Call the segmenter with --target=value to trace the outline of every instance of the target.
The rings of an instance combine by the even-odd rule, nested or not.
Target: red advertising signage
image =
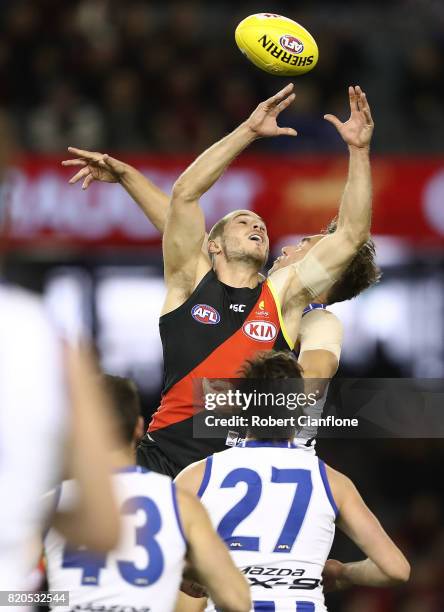
[[[159,243],[159,235],[119,185],[94,183],[87,191],[82,191],[79,184],[72,186],[66,182],[72,173],[60,166],[60,159],[29,157],[11,170],[8,184],[3,191],[10,208],[10,244],[18,246],[51,246],[56,244],[75,246],[139,246]],[[337,212],[347,173],[347,157],[309,158],[269,156],[242,156],[202,199],[209,227],[219,218],[234,209],[251,209],[257,211],[267,223],[271,240],[275,241],[285,236],[319,232]],[[444,243],[444,158],[403,158],[379,157],[372,160],[374,189],[373,233],[402,237],[417,243]],[[191,160],[186,158],[174,158],[157,156],[126,159],[169,194],[175,179]]]

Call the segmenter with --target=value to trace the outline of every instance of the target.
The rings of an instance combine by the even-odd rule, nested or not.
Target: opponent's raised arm
[[[72,159],[62,161],[63,166],[68,167],[81,168],[70,178],[69,183],[74,184],[82,180],[82,189],[86,190],[94,181],[112,183],[119,183],[136,203],[145,215],[161,234],[163,233],[170,199],[168,195],[132,166],[100,152],[92,152],[75,148],[70,146],[67,151],[76,157]]]
[[[276,272],[280,277],[293,274],[295,278],[290,283],[284,302],[292,299],[305,289],[305,302],[327,291],[338,279],[361,247],[369,237],[371,221],[372,187],[369,153],[371,138],[374,126],[368,102],[365,93],[358,87],[349,87],[351,115],[347,122],[342,123],[333,115],[325,115],[326,119],[334,124],[349,149],[349,167],[348,176],[339,211],[336,231],[325,236],[314,245],[302,260],[289,266]],[[282,287],[283,278],[276,278]]]

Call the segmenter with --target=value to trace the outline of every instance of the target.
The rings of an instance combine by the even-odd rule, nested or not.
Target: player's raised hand
[[[254,134],[256,138],[278,136],[282,135],[291,136],[296,136],[297,132],[293,128],[285,127],[279,127],[277,123],[277,119],[280,113],[284,110],[294,101],[295,97],[293,90],[294,85],[291,83],[272,97],[260,103],[255,110],[247,120],[246,124]]]
[[[354,87],[349,86],[349,95],[351,114],[349,120],[343,123],[335,116],[330,114],[324,115],[325,119],[334,125],[343,139],[349,146],[353,146],[359,148],[364,148],[369,146],[372,136],[374,125],[366,95],[359,86]]]
[[[68,151],[77,157],[71,159],[62,161],[62,166],[67,166],[80,167],[77,173],[73,175],[69,181],[70,185],[76,183],[80,180],[83,180],[82,189],[87,189],[92,182],[96,181],[112,183],[119,182],[129,166],[103,153],[86,151],[72,147],[68,147]]]

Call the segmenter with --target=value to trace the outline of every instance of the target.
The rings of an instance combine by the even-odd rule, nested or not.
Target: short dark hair
[[[131,379],[105,374],[103,380],[105,389],[108,394],[113,412],[118,426],[118,434],[123,442],[128,444],[133,441],[135,429],[139,418],[141,414],[139,396],[136,385]]]
[[[270,350],[272,351],[260,352],[252,359],[246,360],[241,370],[243,377],[247,379],[277,379],[298,378],[302,376],[302,369],[292,352],[288,351],[280,351]]]
[[[351,299],[357,296],[366,289],[375,284],[381,279],[381,272],[375,261],[376,256],[375,245],[370,236],[367,241],[361,246],[348,266],[336,283],[329,290],[327,296],[327,304],[332,304]],[[334,233],[337,228],[337,218],[334,218],[323,233],[328,234]]]
[[[295,388],[294,383],[291,379],[302,379],[302,369],[291,351],[270,351],[257,354],[255,358],[246,361],[242,369],[243,379],[239,385],[242,391],[253,391],[257,394],[261,393],[270,394],[285,393],[294,393]],[[295,426],[263,426],[249,425],[247,435],[259,440],[287,440],[295,435],[296,430]],[[299,406],[290,412],[286,406],[279,405],[275,402],[270,406],[267,401],[266,407],[260,404],[254,407],[254,414],[260,417],[287,418],[291,415],[297,419],[303,412]],[[284,382],[288,380],[289,384]]]

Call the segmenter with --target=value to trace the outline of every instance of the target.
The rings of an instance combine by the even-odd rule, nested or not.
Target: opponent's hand
[[[289,136],[296,136],[297,132],[293,128],[285,127],[279,127],[277,124],[277,118],[281,112],[287,108],[292,103],[296,95],[292,93],[294,85],[291,83],[272,97],[265,101],[260,103],[256,109],[246,121],[246,125],[254,134],[256,138],[278,136],[284,135]]]
[[[345,564],[339,561],[332,559],[328,559],[325,564],[322,575],[323,581],[323,589],[325,593],[341,590],[343,590],[351,585],[350,584],[343,574],[344,574]]]
[[[109,156],[98,152],[90,152],[72,147],[68,147],[68,151],[77,157],[76,158],[62,161],[62,166],[79,166],[82,168],[68,181],[71,185],[83,179],[82,189],[87,189],[93,181],[113,183],[119,182],[127,170],[129,166]]]
[[[334,125],[343,139],[349,146],[353,146],[359,148],[365,148],[369,146],[372,136],[374,125],[366,95],[359,86],[354,87],[349,86],[349,95],[351,114],[349,120],[343,123],[335,116],[330,114],[324,115],[325,119]]]

